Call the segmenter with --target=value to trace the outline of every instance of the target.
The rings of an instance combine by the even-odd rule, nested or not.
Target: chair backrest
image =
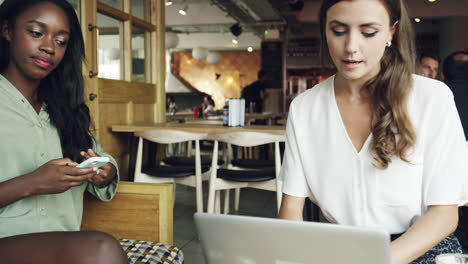
[[[259,132],[241,131],[237,132],[232,132],[216,134],[209,135],[208,138],[209,139],[236,145],[244,147],[249,147],[278,142],[285,142],[285,135],[281,135],[268,133]]]
[[[173,187],[169,184],[141,183],[127,182],[121,181],[118,186],[117,193],[112,201],[106,202],[101,201],[90,194],[86,193],[84,200],[82,224],[81,225],[81,230],[93,230],[102,231],[110,234],[117,238],[135,239],[158,242],[169,244],[173,244]]]
[[[176,143],[194,140],[202,140],[207,138],[208,134],[206,133],[200,133],[168,129],[156,129],[152,130],[148,130],[135,132],[135,136],[143,138],[150,141],[163,144],[167,144]]]
[[[218,142],[222,142],[239,146],[246,147],[257,146],[272,143],[274,143],[275,147],[275,173],[278,179],[281,166],[281,159],[279,146],[279,142],[285,142],[285,135],[274,134],[261,132],[241,131],[236,132],[231,132],[216,134],[209,135],[208,138],[210,140],[214,140],[213,157],[212,162],[212,166],[215,166],[217,163],[218,157]],[[230,163],[232,156],[230,153],[227,158],[226,163]]]

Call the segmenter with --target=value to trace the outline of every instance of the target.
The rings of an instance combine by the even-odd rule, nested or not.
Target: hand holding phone
[[[91,157],[81,162],[78,166],[77,164],[77,168],[98,167],[96,168],[98,168],[109,162],[111,160],[107,157]]]

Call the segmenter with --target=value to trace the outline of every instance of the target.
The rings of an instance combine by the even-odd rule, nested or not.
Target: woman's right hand
[[[77,163],[67,158],[51,160],[38,168],[27,176],[31,185],[35,189],[31,190],[33,194],[51,194],[64,192],[70,188],[76,186],[78,186],[86,182],[88,178],[91,178],[95,173],[96,168],[76,168]]]

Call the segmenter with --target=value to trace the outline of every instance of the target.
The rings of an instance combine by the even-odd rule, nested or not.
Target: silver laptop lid
[[[390,264],[390,240],[389,235],[386,231],[374,229],[323,223],[291,221],[276,219],[245,216],[225,215],[218,215],[203,213],[196,213],[194,217],[202,249],[208,264],[299,264],[313,263],[320,264]]]

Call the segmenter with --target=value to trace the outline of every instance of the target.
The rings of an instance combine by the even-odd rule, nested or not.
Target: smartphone
[[[98,168],[109,162],[111,160],[107,157],[92,157],[90,158],[85,160],[78,165],[77,168],[98,167],[96,168]]]

